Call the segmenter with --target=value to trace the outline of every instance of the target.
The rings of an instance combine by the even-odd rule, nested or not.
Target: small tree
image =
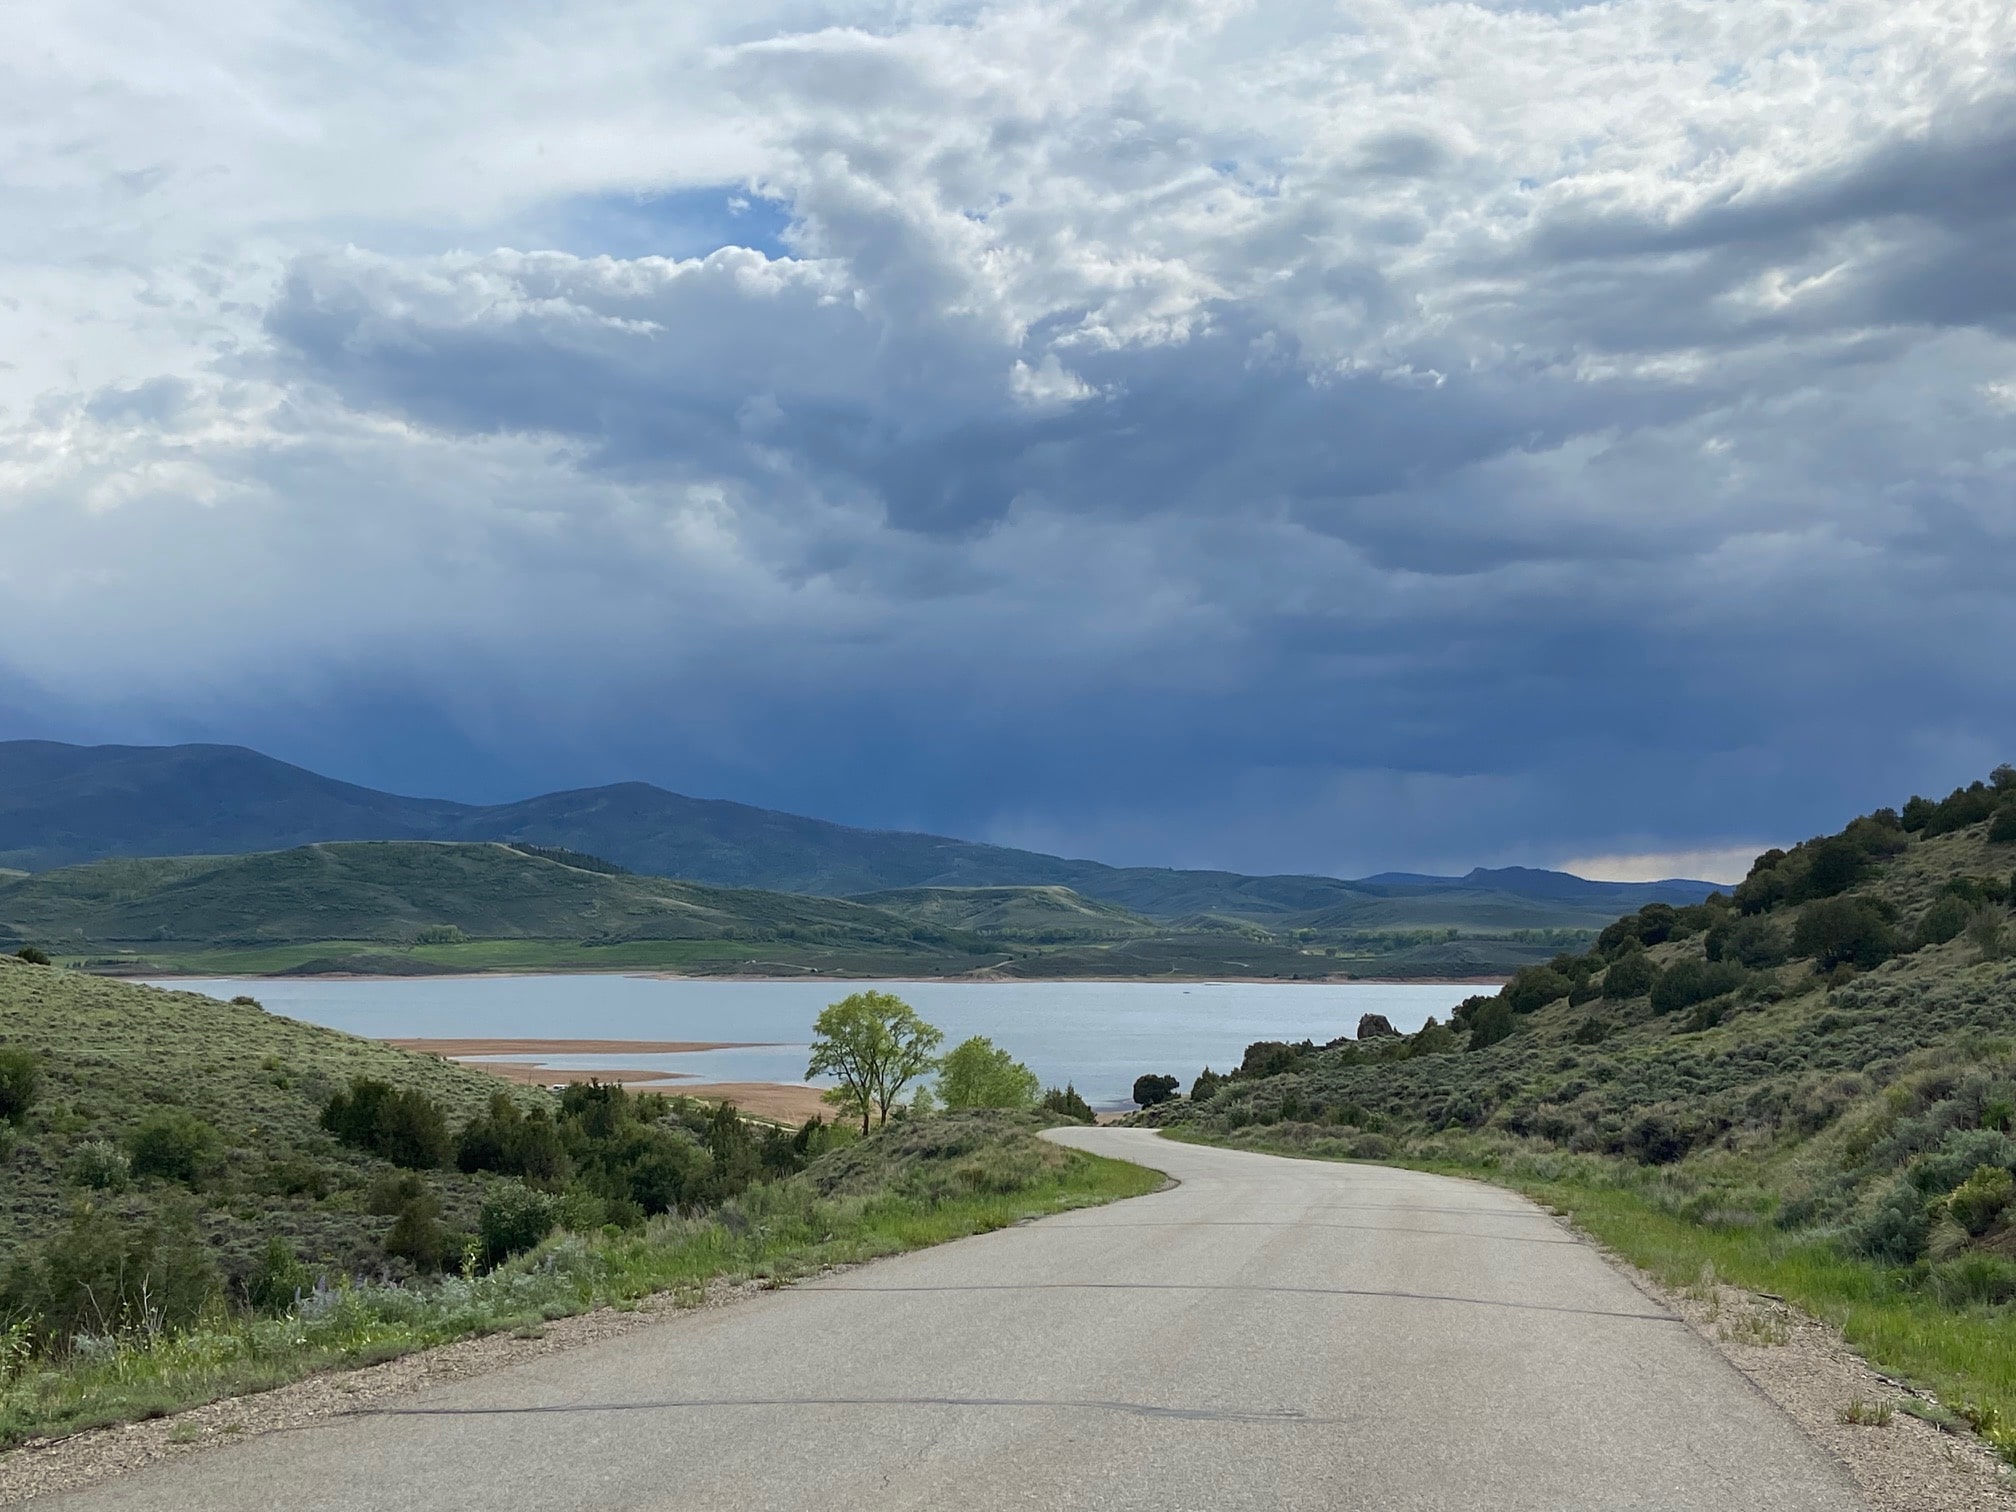
[[[1068,1083],[1064,1089],[1050,1088],[1044,1093],[1041,1106],[1048,1111],[1087,1124],[1095,1122],[1095,1114],[1080,1094],[1076,1092],[1074,1085]]]
[[[1606,971],[1603,984],[1603,998],[1612,1001],[1625,1001],[1648,994],[1658,976],[1658,970],[1649,957],[1641,951],[1634,951],[1618,957]]]
[[[947,1109],[988,1108],[1029,1108],[1036,1102],[1041,1083],[1034,1073],[984,1036],[974,1036],[956,1047],[939,1062],[938,1093]]]
[[[1133,1099],[1139,1107],[1147,1107],[1168,1101],[1175,1097],[1179,1083],[1174,1075],[1146,1074],[1137,1078],[1133,1088]]]
[[[893,994],[871,990],[854,994],[825,1008],[815,1022],[815,1034],[807,1076],[832,1075],[840,1082],[825,1094],[826,1101],[860,1115],[864,1135],[875,1118],[885,1124],[902,1088],[930,1069],[943,1032],[923,1021],[908,1004]]]

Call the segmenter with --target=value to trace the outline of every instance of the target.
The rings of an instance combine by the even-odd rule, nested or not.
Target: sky
[[[2016,11],[2001,0],[1224,3],[1205,0],[389,4],[79,1],[17,10],[0,68],[0,738],[242,743],[358,783],[480,802],[628,778],[871,826],[919,828],[1123,863],[1336,873],[1562,864],[1603,876],[1739,875],[1751,852],[1986,773],[2016,742]]]

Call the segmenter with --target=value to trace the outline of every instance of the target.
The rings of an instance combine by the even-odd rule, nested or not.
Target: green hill
[[[1037,943],[1141,937],[1167,928],[1117,905],[1086,898],[1062,886],[1038,887],[930,888],[897,889],[858,895],[852,901],[884,909],[923,922],[994,938],[1006,938]]]
[[[232,1002],[85,976],[0,957],[0,1050],[32,1055],[40,1091],[15,1128],[0,1120],[0,1165],[6,1184],[0,1206],[0,1262],[67,1224],[75,1203],[86,1198],[122,1221],[155,1216],[166,1202],[192,1208],[200,1238],[241,1288],[265,1240],[282,1235],[312,1261],[344,1271],[378,1269],[393,1218],[369,1212],[369,1188],[395,1168],[371,1154],[341,1146],[318,1126],[329,1095],[361,1076],[425,1094],[458,1121],[484,1108],[501,1087],[488,1073],[268,1014],[251,1000]],[[184,1184],[120,1178],[97,1187],[79,1169],[89,1146],[125,1149],[149,1116],[170,1108],[184,1111],[214,1130],[215,1142],[201,1159],[200,1199]],[[477,1182],[449,1169],[432,1178],[450,1226],[473,1230],[481,1192]]]
[[[772,938],[792,928],[865,944],[908,940],[913,926],[886,912],[843,900],[715,888],[597,870],[502,845],[425,842],[350,842],[245,856],[102,862],[35,875],[0,886],[0,924],[22,937],[77,946],[163,941],[246,945],[338,939],[409,943],[446,924],[485,939],[635,939]]]
[[[560,968],[871,975],[1164,976],[1314,977],[1335,974],[1465,975],[1517,968],[1554,948],[1510,938],[1457,940],[1441,930],[1327,931],[1205,915],[1159,922],[1061,887],[897,889],[849,899],[704,886],[637,874],[572,850],[491,843],[357,840],[247,855],[119,859],[0,879],[0,942],[32,943],[68,962],[123,972],[416,974],[466,970]]]
[[[695,799],[638,782],[547,794],[514,803],[482,806],[375,793],[234,746],[80,747],[41,741],[0,742],[0,866],[42,871],[108,858],[281,851],[316,842],[367,840],[504,841],[605,857],[630,871],[720,887],[841,896],[909,889],[1056,887],[1166,921],[1193,915],[1237,916],[1280,928],[1346,929],[1480,927],[1490,930],[1571,927],[1646,902],[1692,903],[1712,889],[1701,882],[1609,883],[1520,868],[1475,872],[1460,878],[1393,874],[1358,882],[1315,876],[1246,876],[1233,872],[1121,867],[927,834],[863,829],[726,801]]]
[[[1653,904],[1608,925],[1587,953],[1563,953],[1521,972],[1498,994],[1470,998],[1449,1025],[1332,1046],[1256,1043],[1239,1070],[1145,1116],[1196,1136],[1294,1153],[1419,1161],[1508,1181],[1575,1212],[1623,1252],[1683,1283],[1705,1262],[1739,1283],[1787,1296],[1836,1322],[1884,1364],[1985,1404],[1983,1423],[2006,1422],[2016,1454],[2016,923],[2016,769],[1935,802],[1917,798],[1791,850],[1766,852],[1734,895],[1679,909]]]

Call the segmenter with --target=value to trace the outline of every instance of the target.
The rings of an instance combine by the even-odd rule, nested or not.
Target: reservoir
[[[1068,982],[1009,983],[749,981],[555,974],[445,978],[173,980],[155,984],[225,998],[248,993],[276,1014],[373,1038],[607,1040],[745,1042],[742,1047],[664,1054],[539,1055],[538,1062],[559,1072],[590,1067],[656,1069],[713,1082],[803,1083],[813,1022],[822,1007],[853,991],[875,988],[896,993],[945,1034],[945,1049],[972,1035],[985,1035],[1031,1067],[1047,1086],[1071,1082],[1097,1108],[1130,1107],[1133,1079],[1144,1073],[1174,1074],[1186,1087],[1206,1065],[1222,1071],[1236,1067],[1247,1043],[1262,1039],[1325,1041],[1354,1033],[1361,1014],[1382,1013],[1402,1032],[1411,1032],[1472,994],[1494,990],[1476,985]]]

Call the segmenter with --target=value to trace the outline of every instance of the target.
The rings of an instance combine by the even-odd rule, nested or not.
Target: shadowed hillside
[[[315,842],[376,839],[516,842],[603,857],[631,871],[714,886],[840,896],[924,888],[1055,887],[1163,920],[1212,914],[1261,921],[1271,928],[1508,930],[1582,927],[1642,902],[1692,903],[1711,890],[1707,883],[1615,884],[1516,868],[1452,878],[1386,877],[1359,883],[1317,876],[1246,876],[1232,872],[1117,867],[933,835],[861,829],[730,802],[690,798],[638,782],[564,792],[488,807],[397,797],[337,782],[244,749],[214,746],[88,748],[19,740],[0,743],[0,866],[39,871],[107,858],[277,851]]]

